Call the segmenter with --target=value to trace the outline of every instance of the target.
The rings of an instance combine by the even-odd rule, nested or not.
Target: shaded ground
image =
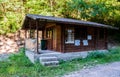
[[[115,63],[111,63],[103,65],[99,65],[92,68],[84,69],[79,71],[73,72],[63,76],[64,77],[120,77],[120,62],[113,62]]]

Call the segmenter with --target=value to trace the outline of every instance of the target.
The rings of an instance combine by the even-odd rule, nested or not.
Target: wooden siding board
[[[58,25],[56,27],[57,31],[56,29],[57,33],[57,51],[61,51],[59,52],[63,51],[61,49],[62,44],[61,39],[61,27],[62,26]]]
[[[98,36],[100,35],[98,34],[99,32],[98,33],[99,29],[98,27],[97,29],[92,27],[87,27],[87,35],[92,35],[92,40],[88,40],[88,46],[83,46],[83,44],[82,42],[80,46],[76,46],[73,44],[65,44],[65,52],[71,52],[84,51],[93,50],[97,49],[95,50],[100,49],[106,49],[106,46],[104,45],[107,45],[105,41],[105,39],[101,40],[100,41]],[[105,33],[104,35],[106,35]],[[105,36],[105,38],[106,38],[106,37]]]
[[[105,38],[101,39],[100,39],[99,35],[100,37],[99,31],[100,33],[100,28],[98,28],[96,32],[97,33],[96,36],[97,40],[96,38],[96,48],[97,50],[102,49],[106,49],[106,45],[105,47],[106,43],[105,45],[106,41],[106,37],[104,36],[106,36],[105,29],[103,29],[104,31],[104,35],[103,33],[104,37]]]
[[[64,34],[65,36],[65,30],[64,26],[61,26],[61,52],[65,52],[65,39]]]
[[[86,51],[91,50],[102,49],[106,49],[107,41],[106,36],[107,38],[106,31],[104,35],[105,35],[105,39],[101,41],[99,39],[99,28],[90,27],[86,27],[87,29],[87,35],[92,35],[92,40],[88,40],[88,44],[90,45],[87,46],[83,46],[83,45],[82,41],[80,46],[76,46],[73,44],[65,44],[65,27],[76,27],[76,26],[71,25],[67,26],[69,25],[63,26],[63,24],[57,24],[53,27],[51,28],[54,28],[55,32],[54,31],[55,35],[56,36],[52,35],[54,36],[53,40],[47,39],[48,41],[48,49],[50,50],[54,50],[60,52],[71,52]],[[46,35],[46,31],[44,31],[45,37]],[[82,26],[77,26],[77,27],[81,27]],[[46,28],[48,28],[47,25]],[[54,47],[49,47],[52,46]],[[50,25],[49,27],[51,27]]]

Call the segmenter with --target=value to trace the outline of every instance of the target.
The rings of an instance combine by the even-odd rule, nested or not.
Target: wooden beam
[[[44,39],[44,29],[42,29],[42,39]]]
[[[27,30],[25,28],[25,40],[27,37]]]
[[[38,36],[39,32],[38,34],[39,31],[38,30],[38,25],[39,21],[37,20],[36,19],[36,23],[37,35],[37,52],[39,55],[39,47]]]
[[[105,31],[105,48],[108,49],[108,45],[107,47],[108,43],[108,30],[107,29],[103,30]]]
[[[94,28],[94,46],[95,50],[97,50],[97,46],[98,36],[98,28]]]
[[[62,39],[61,43],[62,41],[61,45],[62,44],[61,48],[63,53],[65,53],[65,27],[63,26],[61,26],[61,41]]]
[[[31,38],[31,22],[30,24],[31,20],[30,18],[28,22],[29,22],[29,38]]]

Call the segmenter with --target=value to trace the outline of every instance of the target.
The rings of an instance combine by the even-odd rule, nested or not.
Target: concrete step
[[[44,62],[53,61],[58,61],[57,58],[58,57],[53,57],[49,56],[51,57],[41,57],[39,58],[40,62]]]
[[[57,55],[61,55],[61,53],[47,53],[39,55],[41,57],[52,57]]]
[[[57,57],[53,56],[47,56],[49,57],[43,56],[45,57],[39,57],[39,60],[42,65],[47,66],[58,66],[59,65],[59,61],[58,61]]]
[[[47,66],[58,66],[59,65],[59,61],[49,61],[47,62],[41,62],[42,65]]]

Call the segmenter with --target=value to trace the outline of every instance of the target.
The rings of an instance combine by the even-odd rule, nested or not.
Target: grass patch
[[[96,51],[94,52],[90,52],[87,58],[102,58],[106,56],[107,56],[107,51],[106,53],[104,52],[100,52]]]
[[[24,54],[24,49],[21,49],[19,53],[11,55],[9,59],[10,60],[0,62],[0,77],[49,77],[62,76],[64,74],[77,70],[84,68],[87,68],[95,65],[98,64],[106,63],[116,61],[120,61],[120,47],[117,47],[119,48],[109,50],[109,52],[107,53],[95,52],[91,52],[88,56],[87,58],[83,59],[79,58],[81,59],[75,59],[71,61],[63,62],[65,61],[60,61],[60,65],[57,67],[48,67],[42,66],[42,65],[38,63],[32,64],[29,60]]]

